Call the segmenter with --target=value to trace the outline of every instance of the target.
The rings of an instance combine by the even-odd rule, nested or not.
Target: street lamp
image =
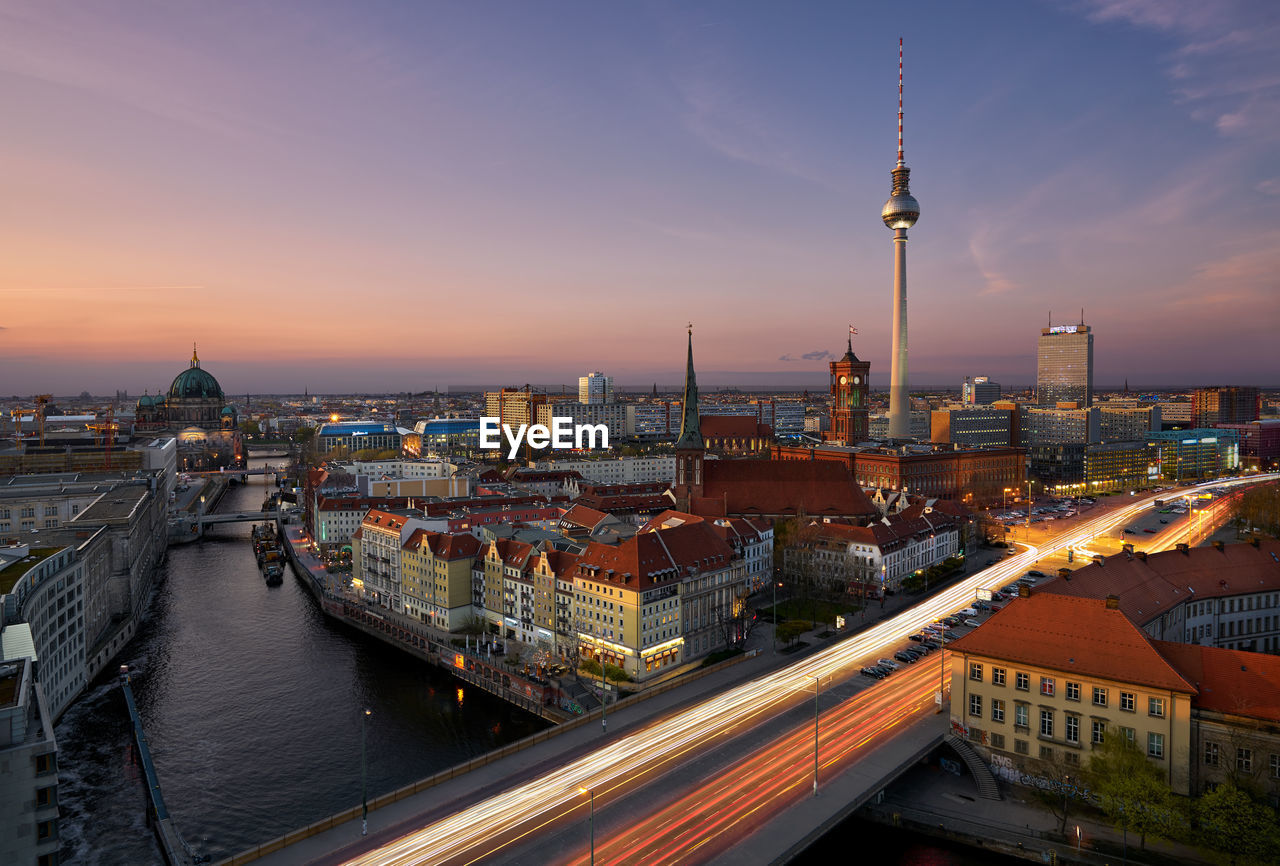
[[[819,706],[818,702],[820,677],[815,675],[815,716],[814,739],[814,766],[813,789],[814,796],[816,797],[818,792],[818,782],[819,760],[818,747],[819,725]]]
[[[579,787],[579,793],[587,794],[590,798],[589,815],[590,841],[590,865],[594,866],[594,790],[583,787]]]
[[[361,719],[362,763],[362,836],[367,835],[367,751],[366,722],[372,711],[366,708]]]
[[[600,652],[601,679],[602,693],[601,691],[602,714],[602,732],[607,733],[607,721],[606,717],[607,701],[607,685],[605,675],[605,656],[602,646]]]
[[[1004,490],[1004,497],[1003,504],[1002,508],[1007,509],[1008,501],[1008,496],[1012,489],[1013,488],[1005,487]]]

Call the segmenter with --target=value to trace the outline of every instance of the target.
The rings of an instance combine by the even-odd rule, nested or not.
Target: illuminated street
[[[1018,579],[1041,554],[1071,546],[1086,547],[1091,539],[1135,518],[1159,499],[1177,498],[1171,491],[1139,498],[1073,526],[1040,547],[1024,545],[1025,550],[946,589],[897,616],[821,652],[704,701],[685,712],[658,721],[564,767],[492,797],[350,861],[357,864],[422,864],[479,862],[496,856],[552,823],[581,818],[585,790],[595,792],[597,809],[621,792],[634,790],[692,751],[718,746],[785,710],[812,699],[814,678],[834,683],[854,674],[865,662],[894,649],[922,627],[973,602],[979,589],[995,589]],[[908,718],[930,704],[943,663],[929,659],[867,690],[840,718],[832,737],[856,748],[876,731],[875,710],[890,714],[879,719],[879,728]],[[778,809],[804,792],[805,777],[796,760],[782,763],[795,769],[791,774],[776,765],[770,773],[768,756],[753,757],[744,774],[767,773],[771,784],[752,786],[753,798],[735,805],[735,810]],[[661,831],[661,860],[696,859],[690,852],[707,840],[701,835],[693,839],[677,828]],[[802,728],[771,748],[801,750],[806,731]],[[1153,542],[1172,546],[1186,527],[1173,527]],[[1279,477],[1266,475],[1203,486],[1229,487]],[[698,794],[686,809],[715,808]],[[643,819],[651,831],[663,821],[661,814]],[[629,863],[630,853],[617,855]],[[711,785],[714,795],[723,789]]]

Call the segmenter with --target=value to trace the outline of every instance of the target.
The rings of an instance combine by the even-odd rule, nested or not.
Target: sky
[[[1097,385],[1280,384],[1280,4],[1252,0],[1040,0],[997,2],[389,2],[0,1],[0,395],[161,390],[188,364],[192,343],[228,393],[416,391],[453,386],[568,382],[599,369],[621,384],[681,383],[686,325],[692,321],[700,380],[710,385],[823,385],[852,324],[857,355],[871,363],[873,387],[888,385],[893,238],[880,219],[896,154],[898,38],[905,39],[905,157],[922,214],[907,243],[911,385],[956,387],[971,374],[1018,386],[1034,382],[1036,339],[1045,324],[1087,321],[1094,329]]]

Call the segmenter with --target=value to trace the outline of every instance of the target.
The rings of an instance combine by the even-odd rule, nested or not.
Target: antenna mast
[[[898,93],[898,133],[897,156],[897,164],[900,168],[905,165],[904,159],[903,142],[903,39],[900,37],[899,46],[899,70]]]

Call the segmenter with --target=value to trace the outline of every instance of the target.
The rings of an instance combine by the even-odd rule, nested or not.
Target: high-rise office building
[[[579,377],[578,384],[579,393],[578,402],[585,404],[605,404],[614,402],[613,385],[613,379],[595,371],[586,376]]]
[[[1208,427],[1217,424],[1242,424],[1259,419],[1260,393],[1258,387],[1242,386],[1214,386],[1195,389],[1192,395],[1192,424],[1196,427]]]
[[[1081,322],[1080,324],[1052,326],[1042,329],[1038,344],[1037,363],[1037,390],[1038,404],[1043,407],[1053,407],[1062,402],[1073,402],[1084,408],[1093,405],[1093,334],[1089,326]]]
[[[1000,399],[1001,395],[1001,388],[999,383],[992,381],[986,376],[968,377],[962,387],[962,402],[967,405],[988,405]]]

